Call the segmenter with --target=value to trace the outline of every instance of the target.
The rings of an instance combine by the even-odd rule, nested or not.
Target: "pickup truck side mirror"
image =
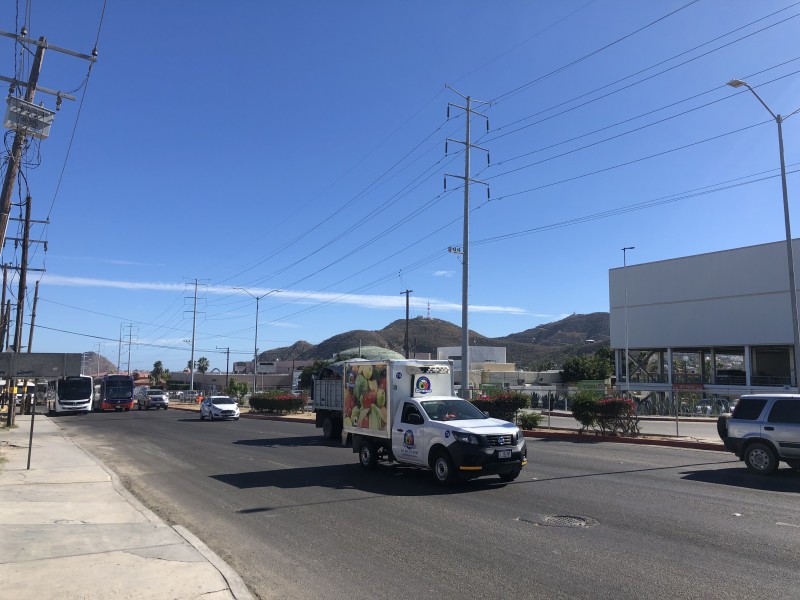
[[[412,413],[407,416],[408,423],[412,425],[423,425],[424,421],[421,415],[417,413]]]
[[[490,415],[488,411],[482,411],[485,417],[490,418]]]

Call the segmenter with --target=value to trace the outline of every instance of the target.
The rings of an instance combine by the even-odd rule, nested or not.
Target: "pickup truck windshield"
[[[422,407],[430,419],[436,421],[470,420],[487,418],[480,410],[466,400],[450,399],[446,400],[430,400],[421,402]]]

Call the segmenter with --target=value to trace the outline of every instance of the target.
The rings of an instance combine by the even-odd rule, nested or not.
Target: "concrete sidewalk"
[[[17,429],[0,429],[0,566],[0,596],[17,600],[30,599],[186,599],[201,598],[215,600],[253,598],[239,576],[223,561],[190,532],[179,526],[170,527],[123,488],[116,476],[70,439],[46,416],[36,415],[30,469],[26,469],[31,416],[16,416]]]

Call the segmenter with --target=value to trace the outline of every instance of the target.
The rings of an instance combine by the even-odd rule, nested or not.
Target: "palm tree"
[[[197,361],[197,371],[202,374],[206,373],[209,368],[209,362],[208,358],[204,357],[200,357]]]

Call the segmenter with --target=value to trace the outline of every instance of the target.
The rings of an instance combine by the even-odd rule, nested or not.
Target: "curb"
[[[598,443],[602,442],[686,448],[712,451],[727,452],[723,443],[705,442],[677,439],[666,439],[662,437],[652,437],[645,434],[639,437],[608,436],[596,435],[589,433],[579,433],[575,430],[553,428],[549,430],[523,430],[525,438],[558,439],[569,441],[591,443]],[[241,415],[241,418],[314,424],[314,419],[296,417],[246,413]],[[191,409],[179,407],[175,407],[176,410],[183,410],[187,412],[196,412]]]
[[[632,437],[593,435],[589,433],[579,433],[573,430],[548,431],[536,430],[523,430],[525,438],[557,439],[587,443],[604,442],[674,447],[726,452],[726,447],[721,443],[704,442],[674,439],[668,439],[649,437]]]
[[[171,528],[204,557],[220,574],[228,585],[230,591],[236,600],[255,600],[238,573],[198,538],[183,526],[177,525],[171,526],[146,506],[131,492],[125,487],[118,475],[97,457],[74,440],[64,435],[59,427],[60,434],[83,452],[101,468],[109,477],[114,490],[118,493],[153,525]]]

